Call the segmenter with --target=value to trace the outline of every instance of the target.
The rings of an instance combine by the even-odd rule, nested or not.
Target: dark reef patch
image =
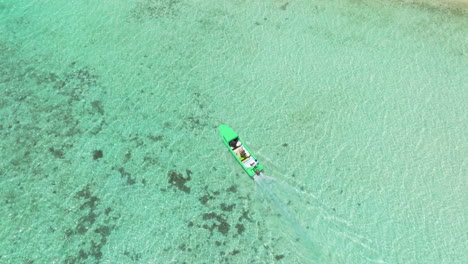
[[[143,22],[147,20],[157,19],[167,17],[171,18],[177,16],[178,11],[180,3],[180,0],[146,0],[137,2],[135,7],[131,11],[132,18],[138,22]]]
[[[24,58],[16,61],[17,54],[9,47],[3,48],[0,40],[0,51],[4,50],[6,54],[0,54],[0,70],[5,76],[0,77],[1,84],[16,89],[0,89],[0,106],[4,112],[0,116],[0,123],[4,124],[5,129],[0,132],[0,136],[15,144],[3,151],[17,153],[28,153],[28,156],[11,158],[9,163],[14,166],[16,171],[22,171],[30,166],[32,159],[38,164],[50,164],[50,154],[57,159],[51,162],[58,168],[65,163],[70,163],[65,154],[69,152],[83,133],[96,135],[105,125],[104,118],[99,112],[100,103],[92,102],[91,97],[105,95],[105,89],[99,82],[98,76],[93,68],[73,64],[68,67],[63,67],[61,72],[47,71],[41,61],[47,62],[47,58],[39,58],[28,60]],[[43,165],[38,165],[33,168],[35,175],[44,175],[44,169]],[[25,117],[20,121],[7,117],[12,115]]]
[[[91,198],[92,196],[90,190],[90,186],[88,183],[85,187],[76,193],[76,197],[87,199]]]
[[[243,224],[236,224],[237,233],[240,235],[245,231],[245,228]]]
[[[215,219],[220,216],[213,212],[210,213],[207,213],[203,214],[203,220]]]
[[[94,123],[98,123],[92,127],[92,128],[88,130],[90,134],[95,135],[96,135],[101,132],[105,124],[106,124],[104,120],[99,120],[101,121],[97,121]]]
[[[229,224],[225,221],[221,222],[220,222],[218,226],[218,231],[224,235],[227,235],[228,231],[229,233],[230,228],[230,224]]]
[[[126,182],[128,185],[132,185],[136,183],[136,178],[132,178],[130,173],[125,171],[125,169],[121,167],[120,168],[114,167],[112,167],[113,170],[117,170],[120,174],[122,179],[123,178],[126,178]]]
[[[210,231],[210,238],[212,235],[212,233],[214,229],[215,229],[217,225],[214,223],[210,224],[212,225],[204,224],[203,223],[202,228],[206,229]]]
[[[214,212],[209,212],[211,213],[204,213],[202,216],[203,220],[212,220],[211,225],[206,224],[202,225],[202,227],[209,230],[210,232],[210,237],[212,234],[212,232],[216,227],[218,231],[219,232],[226,236],[229,231],[231,226],[227,221],[224,215],[222,214],[218,214]]]
[[[145,145],[145,141],[144,140],[140,138],[138,134],[136,135],[134,135],[130,134],[129,137],[130,137],[129,141],[134,143],[136,148],[137,148],[141,147]]]
[[[163,138],[163,136],[161,135],[156,136],[150,135],[146,137],[154,142],[161,141]]]
[[[208,186],[206,186],[204,187],[205,193],[206,194],[200,197],[199,198],[200,203],[203,205],[207,205],[208,201],[213,200],[216,198],[210,194],[208,190]],[[216,192],[213,194],[217,195]],[[219,195],[219,192],[218,193]]]
[[[93,159],[95,160],[99,159],[103,157],[103,153],[102,150],[97,150],[93,151]]]
[[[58,93],[67,97],[68,97],[68,103],[71,104],[71,103],[81,101],[91,87],[95,87],[98,86],[98,80],[99,76],[93,73],[95,69],[88,67],[83,67],[78,69],[74,69],[68,72],[67,72],[61,77],[51,78],[54,82],[54,87]],[[70,67],[74,68],[74,64]],[[51,79],[46,79],[47,82]],[[104,113],[102,110],[102,114]]]
[[[156,158],[149,156],[145,156],[143,159],[143,163],[145,167],[145,168],[149,166],[155,165],[159,165],[160,163],[157,158]]]
[[[23,45],[20,28],[33,26],[25,24],[16,26],[7,19],[0,45],[0,121],[1,125],[0,136],[3,141],[2,150],[8,158],[2,161],[4,166],[0,173],[6,181],[27,173],[35,177],[28,177],[29,185],[44,188],[40,196],[35,192],[24,192],[29,203],[24,212],[26,219],[35,215],[31,213],[42,208],[55,213],[63,212],[64,218],[36,228],[36,232],[48,231],[48,224],[55,226],[50,230],[58,236],[64,237],[59,243],[63,250],[60,263],[99,263],[102,258],[102,249],[105,245],[115,226],[115,218],[120,217],[109,206],[105,204],[94,190],[91,183],[75,192],[77,182],[63,177],[79,177],[78,182],[88,176],[85,171],[72,172],[71,176],[69,168],[75,168],[80,161],[70,159],[67,154],[75,152],[74,147],[79,148],[83,138],[87,139],[98,133],[104,125],[104,109],[101,103],[93,100],[104,97],[107,89],[100,83],[96,70],[79,63],[73,63],[67,66],[65,61],[47,55],[45,50],[38,52],[36,45]],[[55,194],[54,199],[63,199],[61,203],[52,201],[42,202],[41,206],[36,205],[51,192]],[[89,162],[91,149],[85,153],[84,162]],[[5,214],[10,215],[18,211],[6,208]],[[25,23],[33,23],[27,20],[27,14],[22,14]],[[12,189],[23,191],[21,186]]]
[[[236,193],[237,191],[237,185],[233,185],[226,190],[229,192]]]
[[[135,253],[135,251],[129,252],[131,251],[125,250],[123,254],[124,256],[128,257],[131,261],[136,262],[140,261],[140,260],[142,256],[142,254],[140,253]]]
[[[244,219],[250,222],[254,222],[253,221],[249,216],[248,213],[249,215],[249,213],[248,209],[247,211],[243,210],[242,214],[239,218],[238,221],[240,222],[244,220]]]
[[[168,182],[172,187],[176,187],[177,189],[186,193],[190,193],[190,187],[188,187],[184,184],[187,184],[185,183],[191,180],[191,171],[189,170],[187,170],[187,177],[183,177],[183,175],[174,171],[170,171],[168,174]]]
[[[181,244],[180,244],[178,248],[183,251],[186,251],[187,249],[187,247],[185,243]]]
[[[202,128],[206,126],[207,126],[207,124],[200,121],[200,119],[196,117],[192,116],[188,117],[187,118],[188,122],[187,123],[189,128],[191,129]]]
[[[214,196],[213,196],[209,194],[207,194],[203,195],[203,196],[199,198],[200,203],[204,205],[205,205],[209,202],[207,201],[214,199]]]
[[[80,205],[79,210],[83,211],[87,211],[88,213],[80,218],[75,228],[75,232],[79,234],[85,234],[92,226],[95,222],[98,216],[96,213],[97,205],[99,201],[98,197],[93,195],[90,191],[90,186],[88,183],[83,189],[76,193],[76,197],[86,200]]]
[[[124,163],[126,163],[131,160],[132,155],[130,150],[128,151],[127,152],[124,157]]]
[[[101,115],[104,115],[104,109],[102,105],[102,102],[98,100],[91,102],[91,105],[93,110]]]
[[[86,240],[80,240],[78,252],[74,255],[70,255],[66,257],[64,263],[69,263],[71,264],[87,262],[95,263],[99,263],[103,255],[102,252],[102,248],[106,245],[108,237],[110,236],[115,227],[115,224],[110,224],[111,221],[114,221],[121,216],[111,216],[112,208],[108,207],[101,213],[98,207],[100,200],[91,190],[91,185],[88,184],[75,194],[74,198],[80,200],[81,204],[78,211],[83,214],[74,228],[69,228],[65,230],[65,238],[69,238],[71,236],[83,236],[92,230],[99,237],[91,236],[94,239]],[[98,218],[102,218],[104,225],[96,223]]]
[[[182,127],[190,131],[196,135],[198,135],[207,127],[212,125],[209,120],[211,119],[210,115],[211,111],[207,110],[209,105],[210,105],[211,95],[207,94],[201,94],[197,92],[192,94],[190,102],[190,109],[186,109],[185,113],[190,113],[182,115],[179,111],[174,110],[174,113],[177,114],[180,119],[183,120]]]
[[[106,216],[107,214],[107,217],[112,210],[112,208],[108,207],[104,210],[106,211],[104,212]]]
[[[163,127],[166,128],[171,128],[172,127],[171,123],[166,121],[166,122],[163,123]]]
[[[287,2],[282,5],[280,7],[281,10],[286,10],[289,4],[289,2]]]
[[[55,157],[61,159],[65,158],[64,157],[64,153],[63,150],[59,149],[54,149],[52,146],[50,149],[49,147],[49,152]]]
[[[232,204],[228,206],[224,203],[223,202],[220,206],[222,211],[231,212],[232,212],[233,208],[237,205],[236,204]]]
[[[278,260],[280,260],[284,258],[284,255],[275,255],[275,259]]]
[[[466,18],[466,7],[464,3],[455,3],[441,4],[437,4],[437,2],[431,3],[432,2],[416,1],[415,2],[411,2],[407,4],[414,6],[416,8],[420,9],[425,10],[428,12],[439,15],[447,16],[447,13],[456,17],[457,18]]]

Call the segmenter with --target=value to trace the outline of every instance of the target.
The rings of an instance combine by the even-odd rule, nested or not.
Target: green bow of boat
[[[224,125],[220,125],[218,129],[226,146],[237,161],[250,177],[252,177],[252,179],[255,174],[259,174],[263,169],[263,167],[258,161],[254,155],[233,129],[228,126]]]

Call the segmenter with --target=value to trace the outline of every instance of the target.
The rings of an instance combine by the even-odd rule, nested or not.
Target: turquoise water
[[[213,1],[153,0],[131,1],[20,1],[0,0],[0,202],[0,263],[468,263],[468,165],[468,88],[468,16],[466,6],[410,3],[395,1]],[[226,150],[216,128],[221,123],[229,125],[243,138],[265,167],[265,173],[279,184],[261,185],[252,182]]]

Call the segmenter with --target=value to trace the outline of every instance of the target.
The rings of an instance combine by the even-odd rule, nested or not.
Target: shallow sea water
[[[0,215],[0,263],[468,263],[468,165],[468,100],[468,10],[463,6],[384,1],[241,1],[153,0],[131,1],[42,1],[36,2],[0,0]],[[277,180],[270,185],[250,180],[227,151],[216,129],[219,124],[228,124],[241,136],[265,168],[265,174]]]

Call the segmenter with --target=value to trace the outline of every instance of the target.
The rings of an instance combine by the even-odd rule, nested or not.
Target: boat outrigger
[[[255,174],[259,175],[263,171],[263,166],[259,163],[255,157],[244,143],[239,137],[233,130],[233,129],[225,125],[220,125],[218,129],[222,137],[225,144],[228,148],[231,153],[246,172],[252,179]]]

